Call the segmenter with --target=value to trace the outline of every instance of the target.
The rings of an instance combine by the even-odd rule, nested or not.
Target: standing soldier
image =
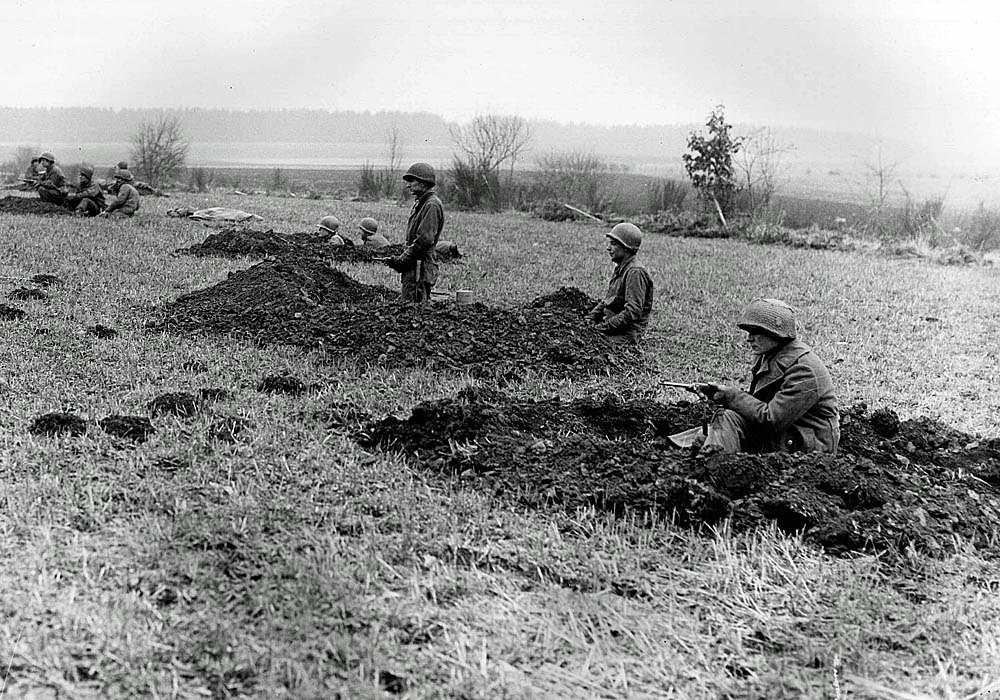
[[[444,225],[443,203],[433,190],[436,180],[434,168],[426,163],[418,162],[411,165],[403,176],[406,188],[415,200],[408,220],[404,250],[399,256],[387,259],[386,264],[401,275],[401,301],[421,304],[430,301],[431,290],[438,278],[438,266],[435,248]]]
[[[113,191],[116,195],[114,200],[110,202],[102,216],[125,217],[132,217],[139,208],[140,200],[139,194],[135,187],[131,184],[133,177],[129,170],[123,170],[116,171]]]
[[[68,193],[65,199],[65,203],[68,208],[74,209],[76,216],[96,216],[102,212],[106,205],[103,191],[99,184],[93,181],[94,167],[84,164],[79,167],[78,185],[75,192]]]
[[[606,249],[615,267],[610,280],[606,297],[589,312],[588,317],[598,330],[616,341],[625,344],[637,344],[644,334],[652,308],[654,288],[651,277],[644,267],[636,261],[636,255],[641,244],[641,230],[632,223],[619,223],[606,234],[608,241]]]
[[[55,164],[55,156],[50,152],[44,152],[38,155],[39,165],[44,170],[35,187],[40,199],[47,202],[58,204],[63,204],[68,190],[65,177],[60,167]]]

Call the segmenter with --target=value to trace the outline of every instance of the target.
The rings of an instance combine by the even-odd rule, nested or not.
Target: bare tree
[[[524,118],[513,116],[484,115],[476,117],[466,126],[452,126],[451,136],[462,155],[456,154],[453,160],[452,179],[450,190],[459,206],[478,207],[486,203],[495,210],[510,204],[513,191],[513,173],[517,160],[531,141],[530,128]],[[506,184],[501,182],[500,173],[505,165],[508,171]]]
[[[743,138],[743,146],[736,159],[736,164],[742,183],[740,196],[742,207],[754,221],[760,220],[767,212],[771,201],[777,190],[783,167],[782,157],[794,148],[788,144],[779,144],[773,130],[767,126],[752,132]]]
[[[189,148],[189,144],[183,134],[180,118],[161,113],[155,121],[142,123],[137,133],[131,137],[132,147],[131,159],[137,171],[154,186],[160,185],[173,176],[184,166]]]
[[[399,174],[401,170],[403,153],[402,148],[402,140],[397,126],[393,125],[386,133],[385,139],[386,143],[388,165],[382,174],[381,190],[383,196],[390,198],[401,192],[399,184]]]

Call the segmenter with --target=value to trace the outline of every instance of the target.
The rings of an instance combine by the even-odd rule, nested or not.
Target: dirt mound
[[[46,202],[34,197],[7,196],[0,199],[0,213],[29,215],[72,215],[72,211],[56,204]]]
[[[119,332],[115,329],[98,323],[86,330],[87,334],[88,334],[101,339],[110,339],[116,337]]]
[[[554,307],[574,311],[582,315],[587,313],[598,304],[599,300],[589,296],[576,287],[561,287],[556,292],[536,298],[527,307],[532,308],[549,308]]]
[[[22,301],[31,300],[44,300],[48,298],[48,295],[44,292],[38,289],[32,288],[21,287],[11,290],[7,295],[9,299]]]
[[[597,398],[516,402],[501,394],[465,391],[453,398],[418,405],[406,421],[390,417],[367,426],[356,439],[364,447],[405,451],[422,468],[468,480],[502,497],[536,507],[576,508],[590,506],[614,512],[657,512],[692,526],[715,524],[729,515],[735,529],[747,529],[773,522],[787,532],[805,531],[805,537],[834,553],[855,550],[900,552],[910,547],[936,554],[954,549],[961,540],[992,548],[1000,525],[1000,440],[982,441],[926,419],[901,422],[894,438],[882,437],[884,413],[874,421],[862,405],[844,413],[842,451],[837,456],[768,454],[701,457],[670,447],[661,437],[708,419],[711,409],[699,403],[660,404],[648,399]]]
[[[41,273],[32,276],[29,281],[42,287],[46,287],[63,284],[63,281],[57,276],[49,274]]]
[[[192,394],[185,392],[172,392],[159,395],[149,402],[147,407],[151,415],[155,416],[164,415],[172,415],[182,417],[191,417],[197,412],[200,404],[199,399]]]
[[[0,304],[0,320],[6,321],[13,320],[18,320],[23,318],[27,315],[22,309],[8,305]]]
[[[302,395],[309,390],[309,386],[297,377],[286,375],[272,375],[264,378],[259,382],[256,388],[258,392],[277,393],[281,393],[296,396]]]
[[[156,431],[148,418],[144,416],[110,415],[98,421],[100,426],[107,433],[116,437],[132,440],[136,442],[144,442]]]
[[[340,246],[330,246],[328,241],[332,234],[306,233],[282,233],[271,230],[261,231],[239,227],[233,227],[211,234],[201,243],[177,249],[175,253],[203,256],[267,258],[283,258],[291,260],[314,257],[340,262],[371,263],[377,258],[400,255],[404,248],[403,244],[392,244],[378,250],[353,242]],[[438,251],[438,261],[449,262],[461,257],[456,246],[445,251]]]
[[[29,426],[29,433],[52,436],[62,434],[77,436],[83,435],[86,431],[86,421],[82,417],[66,412],[53,412],[36,417]]]
[[[148,323],[150,329],[168,331],[208,331],[247,338],[254,341],[324,348],[332,354],[355,357],[364,362],[390,362],[396,365],[472,369],[476,374],[520,373],[525,366],[566,376],[605,371],[616,362],[629,361],[622,349],[583,322],[577,310],[551,304],[519,309],[490,308],[480,303],[466,306],[436,304],[421,308],[395,303],[396,293],[386,288],[359,283],[319,259],[301,260],[270,260],[233,275],[215,286],[183,296],[163,308],[159,318]]]

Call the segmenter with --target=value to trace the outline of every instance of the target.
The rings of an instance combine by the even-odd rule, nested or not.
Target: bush
[[[974,212],[962,215],[957,220],[957,225],[952,231],[956,238],[964,245],[974,250],[986,252],[995,250],[1000,247],[1000,212],[996,209],[989,209],[981,202]]]
[[[681,211],[690,189],[684,182],[665,178],[663,180],[651,182],[648,189],[647,206],[647,211],[651,212],[666,211]]]
[[[132,145],[131,160],[138,173],[154,186],[159,186],[169,181],[183,168],[186,161],[189,145],[183,135],[180,119],[161,114],[155,122],[142,122],[137,133],[131,137]]]
[[[606,211],[614,206],[620,193],[620,188],[609,164],[592,153],[580,151],[554,152],[537,159],[538,169],[532,191],[534,199],[554,199],[564,203],[569,203],[587,211],[600,213]]]
[[[212,169],[201,167],[196,167],[190,170],[188,181],[188,186],[189,190],[203,193],[209,191],[215,183],[216,179],[216,172]]]

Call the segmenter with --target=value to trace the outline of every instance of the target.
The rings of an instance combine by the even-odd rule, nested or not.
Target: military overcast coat
[[[405,243],[406,247],[399,257],[404,273],[417,267],[418,262],[422,263],[417,282],[433,286],[438,280],[438,266],[435,248],[444,225],[444,215],[442,202],[433,191],[427,191],[416,200],[408,220]]]
[[[591,310],[589,316],[601,331],[609,335],[625,335],[633,341],[638,341],[644,333],[648,324],[653,302],[653,282],[647,271],[636,260],[633,255],[616,265],[615,269],[609,282],[608,291],[604,299]]]
[[[760,355],[755,362],[749,392],[733,388],[722,389],[713,397],[713,401],[735,412],[747,421],[748,440],[753,443],[755,452],[836,452],[840,437],[838,404],[829,371],[806,343],[793,339],[769,356]]]

